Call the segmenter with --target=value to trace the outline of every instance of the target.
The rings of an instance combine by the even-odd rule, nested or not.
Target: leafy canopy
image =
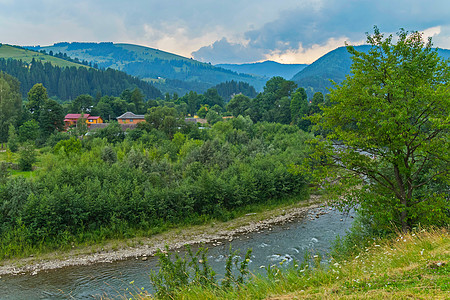
[[[392,36],[385,38],[375,26],[374,34],[366,37],[372,47],[368,53],[359,52],[349,45],[348,50],[353,56],[352,72],[340,86],[336,85],[330,96],[332,107],[321,106],[323,112],[310,117],[316,128],[327,136],[317,136],[313,141],[315,148],[314,171],[318,178],[326,178],[325,183],[336,196],[338,204],[348,207],[355,206],[371,220],[373,226],[379,229],[386,229],[394,223],[405,231],[418,224],[442,225],[449,222],[449,122],[450,108],[449,63],[439,58],[437,52],[432,49],[431,40],[424,41],[421,33],[400,30],[396,44]]]

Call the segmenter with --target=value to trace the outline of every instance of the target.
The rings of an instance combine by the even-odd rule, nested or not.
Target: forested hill
[[[339,84],[344,80],[346,75],[350,74],[350,70],[352,62],[351,57],[346,48],[347,47],[340,47],[326,54],[305,68],[290,79],[295,82],[300,87],[305,88],[309,98],[316,92],[321,92],[325,94],[329,92],[328,89],[332,87],[330,79]],[[450,58],[450,50],[444,49],[438,49],[438,54],[442,57],[446,59]],[[370,48],[367,44],[363,46],[356,46],[355,49],[362,52],[368,52]]]
[[[215,66],[234,71],[240,73],[253,74],[263,76],[270,78],[277,76],[280,76],[288,80],[292,78],[296,74],[309,65],[305,64],[283,64],[272,61],[266,61],[262,62],[243,64],[219,64]]]
[[[0,48],[0,70],[9,74],[17,78],[21,83],[21,94],[25,97],[28,91],[37,83],[42,83],[47,89],[48,95],[56,97],[62,100],[70,100],[75,98],[81,94],[89,94],[95,97],[97,94],[113,96],[119,96],[123,90],[128,89],[140,88],[147,98],[155,99],[162,96],[161,92],[149,83],[127,74],[123,72],[111,69],[103,70],[99,70],[40,53],[27,50],[28,55],[17,56],[13,54],[16,48],[16,55],[21,53],[25,50],[3,44]]]
[[[117,69],[147,81],[155,82],[160,89],[164,92],[175,92],[183,94],[192,90],[198,92],[203,92],[208,88],[223,82],[232,80],[246,82],[253,86],[258,90],[262,90],[267,78],[261,76],[241,74],[205,63],[156,49],[130,44],[98,43],[82,43],[75,42],[71,43],[58,43],[51,46],[36,46],[27,48],[39,51],[44,50],[48,53],[65,53],[70,57],[88,61],[96,64],[100,67]]]

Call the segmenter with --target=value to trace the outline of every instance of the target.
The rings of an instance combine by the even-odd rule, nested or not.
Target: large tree
[[[298,124],[299,120],[307,113],[308,107],[308,103],[307,96],[306,92],[304,88],[301,87],[296,90],[296,92],[292,94],[290,106],[291,115],[291,119],[293,124]]]
[[[39,120],[39,116],[41,111],[41,109],[45,102],[47,101],[48,97],[46,88],[44,87],[42,83],[37,83],[32,87],[28,93],[28,101],[26,105],[26,106],[32,115],[33,119],[38,120]]]
[[[21,111],[22,101],[20,93],[20,88],[19,81],[15,78],[5,73],[0,72],[0,142],[5,143],[8,136],[8,131],[10,124],[15,126],[20,117]]]
[[[450,85],[449,62],[442,60],[432,48],[431,41],[425,42],[421,33],[400,31],[396,43],[392,36],[384,37],[375,26],[374,35],[368,35],[368,42],[372,47],[368,53],[359,52],[349,45],[348,50],[353,56],[352,72],[343,83],[332,90],[330,96],[332,107],[321,106],[322,112],[310,118],[324,136],[317,136],[313,143],[315,147],[315,171],[335,194],[338,204],[359,209],[377,229],[388,229],[389,224],[395,224],[404,232],[419,224],[443,225],[449,223],[449,181],[450,149],[449,145]]]

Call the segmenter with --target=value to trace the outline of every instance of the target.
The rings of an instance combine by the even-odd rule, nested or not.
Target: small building
[[[145,116],[143,115],[137,115],[131,112],[127,112],[116,118],[117,119],[119,124],[136,124],[145,121]]]
[[[91,116],[88,114],[67,114],[64,120],[66,130],[67,128],[72,126],[76,126],[76,125],[80,119],[85,119],[88,128],[89,128],[91,124],[99,124],[104,122],[100,116]]]

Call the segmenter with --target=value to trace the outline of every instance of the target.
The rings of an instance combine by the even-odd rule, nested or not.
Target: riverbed
[[[0,279],[0,299],[97,299],[106,295],[111,298],[129,295],[129,293],[143,290],[152,291],[148,274],[153,270],[157,270],[157,261],[155,257],[137,256],[123,260],[83,265],[70,266],[52,270],[46,270],[35,273],[30,272],[17,275],[3,275]],[[352,218],[328,207],[316,207],[311,209],[299,219],[293,219],[284,224],[264,226],[248,233],[243,232],[236,236],[213,241],[204,245],[209,248],[208,260],[218,274],[218,279],[224,271],[224,265],[230,246],[244,255],[248,247],[253,250],[249,267],[252,272],[262,272],[266,266],[284,261],[284,265],[289,265],[295,259],[301,261],[306,251],[316,254],[326,254],[332,243],[338,235],[342,237],[352,224]]]

